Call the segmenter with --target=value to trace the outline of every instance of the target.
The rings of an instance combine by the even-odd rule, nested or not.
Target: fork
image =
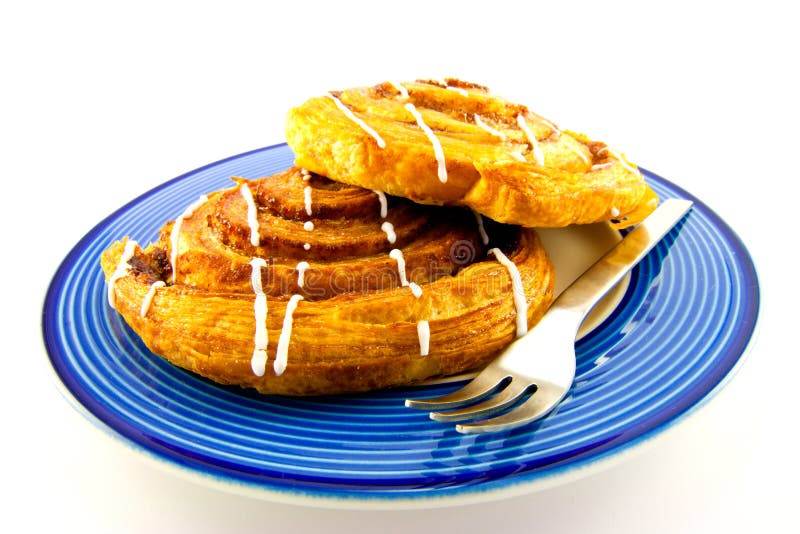
[[[684,216],[691,209],[692,201],[677,199],[668,199],[561,293],[535,327],[507,347],[504,352],[461,389],[441,397],[430,399],[407,399],[404,404],[410,408],[432,410],[430,418],[437,421],[449,422],[478,420],[456,425],[456,431],[466,434],[494,432],[515,428],[540,419],[553,410],[566,396],[572,385],[576,372],[575,349],[575,338],[583,320],[597,302],[623,278]]]

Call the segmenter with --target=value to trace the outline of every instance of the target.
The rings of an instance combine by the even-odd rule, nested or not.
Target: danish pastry
[[[554,123],[517,104],[490,94],[486,87],[450,78],[443,80],[420,80],[408,83],[385,82],[375,86],[335,91],[309,100],[289,111],[286,128],[287,140],[296,155],[296,164],[337,181],[383,191],[426,204],[466,206],[499,222],[535,227],[555,227],[612,220],[619,227],[636,224],[658,205],[656,195],[645,182],[639,170],[620,153],[581,134],[559,129]]]
[[[364,391],[407,384],[435,376],[462,372],[485,364],[506,345],[540,319],[553,297],[553,268],[534,230],[493,223],[464,208],[422,206],[384,193],[332,181],[297,167],[253,181],[235,177],[232,188],[210,193],[189,204],[183,214],[163,227],[158,240],[144,248],[127,238],[113,244],[101,257],[110,303],[152,351],[179,366],[217,382],[253,388],[266,394],[309,395]]]

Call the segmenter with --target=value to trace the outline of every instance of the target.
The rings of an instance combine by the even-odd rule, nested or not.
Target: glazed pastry
[[[622,227],[641,221],[657,204],[656,194],[648,187],[637,167],[616,151],[581,134],[564,130],[525,107],[494,96],[483,86],[449,78],[444,80],[421,80],[409,83],[386,82],[375,86],[336,91],[311,99],[288,112],[286,140],[296,155],[296,164],[341,182],[384,191],[425,204],[466,206],[499,222],[535,227],[559,227],[573,224],[612,221]]]
[[[181,367],[223,384],[236,384],[266,393],[308,395],[363,391],[408,384],[434,376],[449,375],[479,367],[539,319],[553,299],[553,268],[534,230],[492,223],[465,209],[424,206],[374,191],[335,182],[296,167],[276,175],[252,181],[236,178],[233,187],[193,200],[179,218],[164,225],[158,241],[143,248],[127,238],[112,245],[102,256],[109,301],[152,351]]]

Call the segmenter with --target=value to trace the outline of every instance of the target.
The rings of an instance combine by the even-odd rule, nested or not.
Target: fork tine
[[[434,412],[430,413],[431,419],[442,422],[453,421],[458,421],[468,419],[473,419],[490,415],[501,411],[510,406],[517,401],[531,389],[534,385],[518,379],[510,382],[507,388],[506,388],[495,396],[481,403],[463,408],[446,412]]]
[[[561,387],[546,384],[540,384],[536,392],[527,400],[507,413],[493,418],[473,423],[460,424],[456,425],[456,431],[465,434],[486,433],[512,429],[532,422],[545,416],[563,399],[567,392]]]
[[[487,367],[467,384],[460,389],[440,397],[429,399],[405,399],[405,407],[427,410],[437,410],[455,408],[482,400],[507,384],[512,379],[507,373],[497,372],[491,367]]]

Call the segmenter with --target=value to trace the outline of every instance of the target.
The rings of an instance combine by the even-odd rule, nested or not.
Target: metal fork
[[[441,397],[430,399],[406,399],[405,405],[411,408],[448,411],[431,411],[430,418],[444,422],[480,419],[476,422],[457,424],[455,429],[464,434],[494,432],[514,428],[542,418],[563,400],[571,387],[575,376],[575,338],[582,322],[597,302],[611,289],[679,222],[692,206],[690,200],[668,199],[561,293],[537,325],[527,334],[513,342],[503,353],[461,389]],[[484,419],[512,407],[513,408],[495,417]]]

